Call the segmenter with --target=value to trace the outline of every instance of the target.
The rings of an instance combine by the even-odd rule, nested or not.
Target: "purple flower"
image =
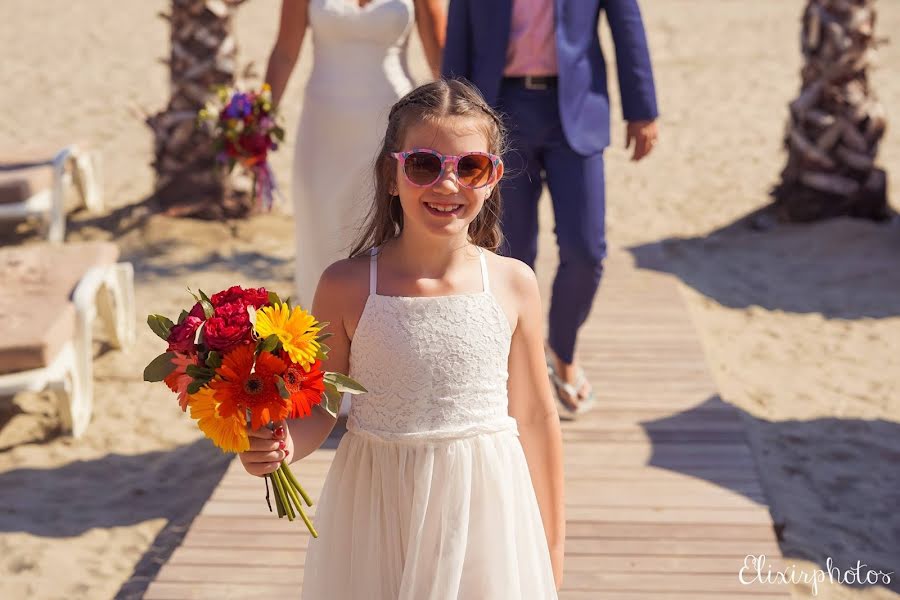
[[[242,119],[247,116],[252,112],[252,103],[248,95],[243,93],[236,93],[226,107],[224,112],[228,118],[237,119]]]

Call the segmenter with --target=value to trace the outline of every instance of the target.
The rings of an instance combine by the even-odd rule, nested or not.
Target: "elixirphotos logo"
[[[768,562],[765,555],[747,555],[738,576],[742,585],[761,584],[783,585],[790,584],[805,584],[811,587],[813,595],[818,595],[818,586],[828,580],[831,584],[858,585],[872,585],[881,584],[886,586],[890,585],[893,571],[887,572],[871,569],[864,563],[857,561],[855,566],[848,569],[842,570],[834,565],[831,557],[827,558],[825,570],[817,569],[809,571],[800,570],[793,565],[776,571]]]

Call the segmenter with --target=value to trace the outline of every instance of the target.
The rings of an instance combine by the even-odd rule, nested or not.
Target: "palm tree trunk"
[[[886,172],[875,165],[878,146],[886,127],[885,112],[870,86],[868,71],[876,50],[874,31],[876,19],[875,0],[809,0],[804,14],[801,42],[804,59],[801,94],[790,104],[790,117],[785,142],[788,152],[788,162],[782,173],[782,180],[773,193],[780,218],[790,221],[808,221],[844,215],[880,220],[888,217]]]
[[[171,26],[171,53],[167,62],[170,68],[171,97],[165,109],[146,120],[155,137],[155,158],[153,165],[156,173],[155,196],[164,211],[174,215],[214,218],[245,215],[252,205],[246,198],[232,192],[226,175],[216,168],[215,151],[207,134],[196,127],[197,113],[212,96],[212,89],[219,85],[231,86],[235,83],[237,49],[232,30],[233,9],[245,0],[172,0],[170,14],[160,14]]]

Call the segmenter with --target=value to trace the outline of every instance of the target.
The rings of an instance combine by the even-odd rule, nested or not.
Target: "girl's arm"
[[[518,321],[512,338],[508,370],[509,414],[517,420],[520,437],[536,494],[550,551],[555,581],[558,590],[562,583],[565,537],[564,474],[561,430],[549,380],[543,346],[543,314],[537,282],[533,272],[523,263],[516,262],[512,279],[513,295],[519,301]]]
[[[265,80],[271,86],[273,102],[276,107],[279,103],[299,54],[308,23],[308,0],[282,0],[282,4],[279,29],[275,43],[269,58]]]
[[[261,476],[276,470],[283,459],[293,462],[307,456],[319,448],[326,441],[337,420],[320,406],[315,406],[309,416],[301,419],[292,419],[276,423],[275,432],[265,427],[250,433],[250,449],[240,454],[241,463],[250,474]],[[348,373],[350,341],[344,323],[345,307],[352,293],[343,282],[347,279],[345,274],[347,270],[342,261],[329,267],[320,278],[311,311],[318,321],[329,323],[326,332],[334,334],[327,341],[329,348],[327,360],[322,363],[322,370]]]
[[[416,23],[426,57],[434,79],[440,78],[442,53],[445,43],[447,22],[446,13],[444,9],[445,0],[414,0]]]
[[[350,339],[345,326],[345,317],[349,299],[353,297],[353,293],[346,283],[352,282],[354,274],[348,261],[340,261],[327,268],[320,278],[314,297],[311,312],[320,323],[329,323],[325,332],[333,334],[326,340],[329,348],[327,360],[322,363],[322,370],[347,374],[349,370]],[[307,418],[288,420],[288,427],[294,448],[291,453],[291,461],[299,460],[316,450],[324,443],[336,424],[336,419],[319,405]]]

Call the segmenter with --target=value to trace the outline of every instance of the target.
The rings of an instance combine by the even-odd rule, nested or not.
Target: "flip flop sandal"
[[[549,345],[545,344],[545,358],[555,397],[560,410],[560,418],[564,420],[574,420],[578,415],[586,413],[593,409],[595,404],[595,392],[587,377],[583,368],[579,367],[576,372],[575,380],[572,384],[565,381],[558,375],[555,366],[555,362],[549,350]],[[562,399],[560,395],[561,391],[565,393],[568,399],[577,399],[577,409],[571,406]],[[585,398],[578,400],[580,391],[586,384],[590,385],[590,392]]]
[[[590,391],[586,397],[578,401],[578,407],[576,410],[577,414],[583,414],[588,412],[595,407],[596,399],[596,395],[593,387],[590,383],[583,368],[579,367],[576,372],[575,383],[569,384],[575,393],[569,397],[579,398],[578,391],[584,388],[586,383],[590,387]]]
[[[554,369],[549,368],[549,374],[554,393],[554,396],[557,402],[559,416],[561,420],[571,421],[576,419],[578,414],[578,409],[572,407],[562,400],[561,393],[563,392],[570,398],[577,398],[577,389],[571,384],[566,382],[560,378]]]

